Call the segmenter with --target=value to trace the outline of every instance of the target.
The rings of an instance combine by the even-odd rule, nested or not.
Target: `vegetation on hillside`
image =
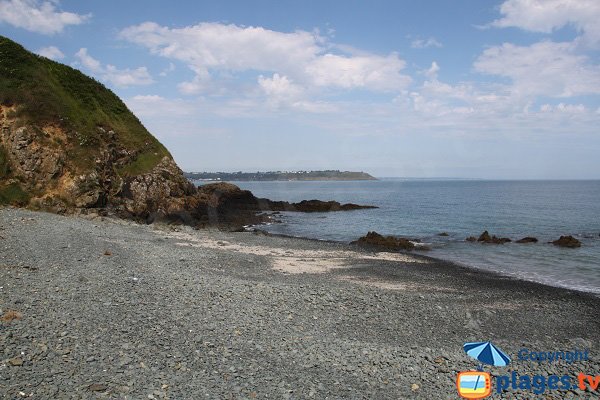
[[[103,139],[98,127],[114,130],[121,145],[129,150],[140,151],[137,161],[127,167],[123,172],[130,174],[138,174],[146,172],[157,164],[164,156],[169,154],[165,147],[148,132],[138,119],[114,93],[97,81],[70,67],[31,53],[18,44],[0,35],[0,105],[18,105],[17,117],[24,123],[42,126],[49,125],[59,126],[72,134],[73,139],[69,149],[70,158],[75,164],[83,167],[92,166],[99,146]]]

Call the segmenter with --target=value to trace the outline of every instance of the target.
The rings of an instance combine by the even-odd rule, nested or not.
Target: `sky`
[[[600,179],[600,0],[462,0],[452,1],[346,0],[168,1],[160,0],[98,1],[58,0],[0,0],[0,34],[13,39],[32,51],[78,69],[100,81],[119,95],[150,131],[167,146],[182,169],[189,171],[242,171],[334,169],[366,171],[376,176],[484,178],[489,179]]]

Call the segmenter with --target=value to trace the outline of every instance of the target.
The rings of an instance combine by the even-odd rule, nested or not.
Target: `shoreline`
[[[20,312],[21,318],[1,324],[0,338],[6,345],[0,358],[0,395],[17,398],[19,392],[34,394],[34,398],[93,397],[126,398],[236,398],[443,399],[456,397],[455,374],[477,366],[461,349],[464,342],[490,340],[515,358],[509,369],[522,374],[539,374],[591,372],[600,369],[599,349],[600,323],[596,317],[600,299],[592,295],[484,273],[419,254],[374,253],[338,243],[213,230],[194,230],[186,226],[142,225],[117,219],[85,216],[65,216],[0,207],[0,310]],[[523,347],[538,351],[574,348],[590,349],[590,359],[585,364],[516,362],[516,353]],[[573,392],[555,392],[562,398],[592,396],[577,389]],[[531,392],[510,390],[518,398],[527,398]],[[492,368],[493,374],[505,374],[507,368]]]
[[[497,277],[501,279],[511,279],[518,282],[537,284],[552,289],[564,290],[592,296],[600,299],[600,293],[589,291],[583,289],[565,286],[553,285],[552,284],[502,272],[479,267],[456,261],[428,255],[426,251],[420,251],[416,250],[411,252],[403,251],[398,251],[397,253],[421,258],[436,263],[444,263],[458,269],[462,269],[474,272],[482,273]],[[263,224],[247,226],[248,232],[253,232],[253,229],[267,236],[284,238],[311,241],[322,243],[338,244],[342,245],[349,246],[357,251],[371,252],[356,246],[352,246],[348,241],[338,241],[330,239],[323,239],[275,233],[272,233],[265,230],[259,229]]]

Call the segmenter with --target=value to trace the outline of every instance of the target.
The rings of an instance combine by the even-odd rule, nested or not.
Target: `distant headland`
[[[376,180],[378,179],[365,172],[359,172],[332,170],[323,170],[321,171],[277,171],[255,172],[184,172],[186,178],[194,180],[219,181],[339,181],[362,180]]]

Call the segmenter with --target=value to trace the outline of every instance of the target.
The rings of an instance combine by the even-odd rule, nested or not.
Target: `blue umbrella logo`
[[[510,362],[510,358],[501,350],[490,342],[473,342],[465,343],[463,347],[465,352],[470,356],[478,360],[480,363],[495,366],[507,366]],[[482,369],[480,365],[480,370]]]

